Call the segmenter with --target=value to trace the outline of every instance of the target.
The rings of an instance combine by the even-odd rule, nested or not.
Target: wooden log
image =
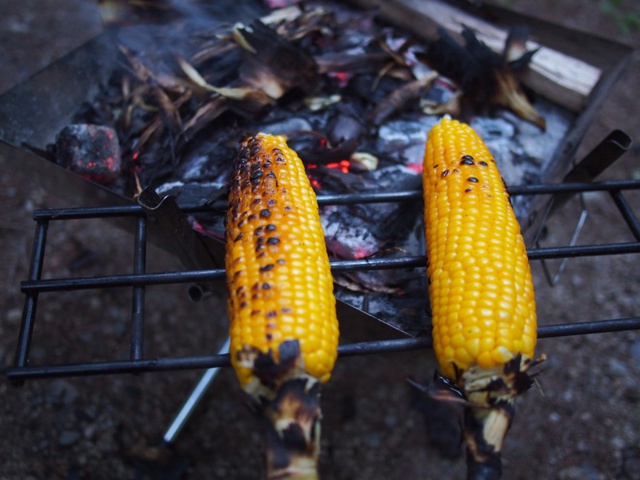
[[[438,37],[438,28],[444,28],[453,36],[459,38],[464,25],[475,31],[478,38],[494,51],[502,53],[509,31],[440,0],[346,0],[350,3],[365,9],[377,9],[382,20],[406,29],[415,35],[427,41],[432,41]],[[580,112],[584,107],[590,94],[602,76],[602,70],[596,66],[585,61],[534,41],[527,41],[527,50],[538,49],[527,70],[522,73],[521,79],[522,83],[544,97],[575,112]]]

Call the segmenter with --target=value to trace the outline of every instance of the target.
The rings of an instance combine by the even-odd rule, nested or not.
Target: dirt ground
[[[0,479],[177,479],[260,478],[263,471],[262,434],[230,369],[224,369],[187,426],[170,449],[157,449],[163,434],[202,372],[191,371],[30,381],[16,388],[0,377]],[[640,331],[540,340],[538,350],[548,355],[539,386],[518,400],[518,413],[504,449],[504,479],[640,479]],[[341,479],[429,479],[464,478],[464,459],[459,455],[442,455],[430,442],[421,405],[405,381],[408,376],[426,381],[434,371],[432,351],[342,359],[323,394],[322,478]],[[84,296],[73,293],[42,296],[31,359],[34,364],[68,362],[127,357],[131,296],[118,291],[100,290]],[[640,316],[638,254],[570,260],[557,286],[549,287],[539,263],[533,263],[540,324]],[[81,1],[68,2],[4,1],[0,6],[0,92],[6,89],[82,42],[98,24],[80,20],[86,12]],[[66,206],[61,200],[7,169],[0,158],[0,357],[3,366],[11,366],[22,312],[21,281],[27,278],[34,224],[30,214],[36,208]],[[215,324],[224,325],[224,304],[217,296],[195,304],[187,300],[184,287],[149,287],[146,356],[209,355],[215,347]],[[132,254],[132,237],[104,222],[73,222],[51,227],[44,278],[128,273]],[[618,3],[576,0],[509,3],[510,7],[640,48],[640,32],[622,33],[619,18],[604,13],[599,5]],[[628,69],[606,101],[579,151],[582,156],[612,129],[620,129],[640,140],[640,104],[637,99],[640,55],[636,52]],[[589,215],[580,244],[632,241],[611,200],[604,194],[588,194],[585,199]],[[600,178],[605,179],[639,178],[639,150],[637,145]],[[547,245],[560,245],[571,235],[576,211],[568,208],[552,223]],[[149,270],[161,271],[182,269],[177,260],[154,248],[149,254]],[[628,195],[636,214],[640,214],[640,194]],[[636,2],[628,1],[628,10],[640,15]],[[451,440],[443,435],[437,438],[441,444]]]

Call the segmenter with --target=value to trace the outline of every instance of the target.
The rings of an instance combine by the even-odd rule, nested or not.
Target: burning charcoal
[[[437,121],[437,117],[427,116],[428,117],[391,120],[380,127],[376,144],[376,149],[380,155],[387,156],[398,163],[402,163],[415,171],[422,172],[422,160],[424,153],[424,146],[426,142],[428,132]]]
[[[87,124],[73,124],[67,126],[58,134],[55,149],[56,163],[90,180],[105,184],[114,181],[120,175],[121,165],[120,149],[116,132],[109,127]]]
[[[311,150],[303,151],[305,157],[305,161],[319,165],[323,165],[330,169],[336,169],[346,173],[350,171],[350,158],[355,151],[357,144],[357,140],[353,139],[346,142],[342,142],[336,145],[327,144]]]
[[[331,175],[333,170],[346,172],[350,170],[350,157],[355,151],[358,139],[353,139],[347,142],[341,141],[334,144],[327,139],[322,132],[315,131],[309,121],[300,117],[291,117],[282,121],[266,124],[260,127],[260,132],[286,135],[289,143],[299,154],[303,160],[307,169],[322,169],[322,175]],[[310,176],[317,176],[309,171]]]
[[[366,222],[359,218],[353,215],[351,209],[338,206],[327,206],[321,210],[323,225],[328,249],[331,253],[333,257],[344,259],[359,259],[369,257],[374,255],[381,249],[382,245],[380,241],[371,233]]]
[[[333,257],[343,259],[379,258],[396,255],[402,251],[418,251],[421,247],[415,242],[420,242],[421,227],[416,230],[416,225],[422,225],[420,217],[421,205],[415,202],[393,202],[364,206],[359,204],[342,206],[329,205],[322,208],[321,213],[327,246]],[[412,282],[419,281],[420,274],[410,270],[370,271],[346,272],[336,276],[336,282],[349,290],[361,292],[371,292],[397,295],[410,289]],[[350,182],[349,188],[372,192],[377,191],[410,190],[420,188],[421,176],[413,170],[403,166],[391,166],[370,172],[365,176],[343,174],[339,170],[326,168],[325,172],[335,172],[342,175],[345,183]],[[327,183],[327,176],[321,176],[319,182],[324,188]]]

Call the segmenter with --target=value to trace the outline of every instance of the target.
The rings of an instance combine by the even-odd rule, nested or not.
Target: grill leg
[[[169,427],[166,431],[163,437],[163,444],[168,445],[172,444],[201,400],[219,371],[219,367],[215,367],[207,369],[200,380],[196,385],[178,413]],[[218,352],[221,355],[229,352],[229,338]]]

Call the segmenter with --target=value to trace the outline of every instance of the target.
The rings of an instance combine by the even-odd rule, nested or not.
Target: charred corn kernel
[[[254,366],[256,356],[265,355],[275,364],[279,363],[283,342],[298,341],[300,358],[296,360],[296,368],[321,382],[328,381],[337,356],[338,332],[332,277],[315,195],[299,156],[288,147],[284,137],[259,134],[244,142],[234,162],[229,189],[229,208],[226,219],[226,261],[231,344],[230,349],[231,360],[243,388],[253,394],[258,383],[267,384],[276,379],[257,378]]]
[[[435,352],[443,375],[452,379],[474,365],[487,369],[499,366],[521,354],[523,358],[532,358],[536,339],[536,315],[532,279],[524,243],[505,185],[492,156],[481,138],[467,125],[445,118],[430,132],[425,154],[423,171],[426,233],[428,261],[429,290],[433,319],[433,332]]]

